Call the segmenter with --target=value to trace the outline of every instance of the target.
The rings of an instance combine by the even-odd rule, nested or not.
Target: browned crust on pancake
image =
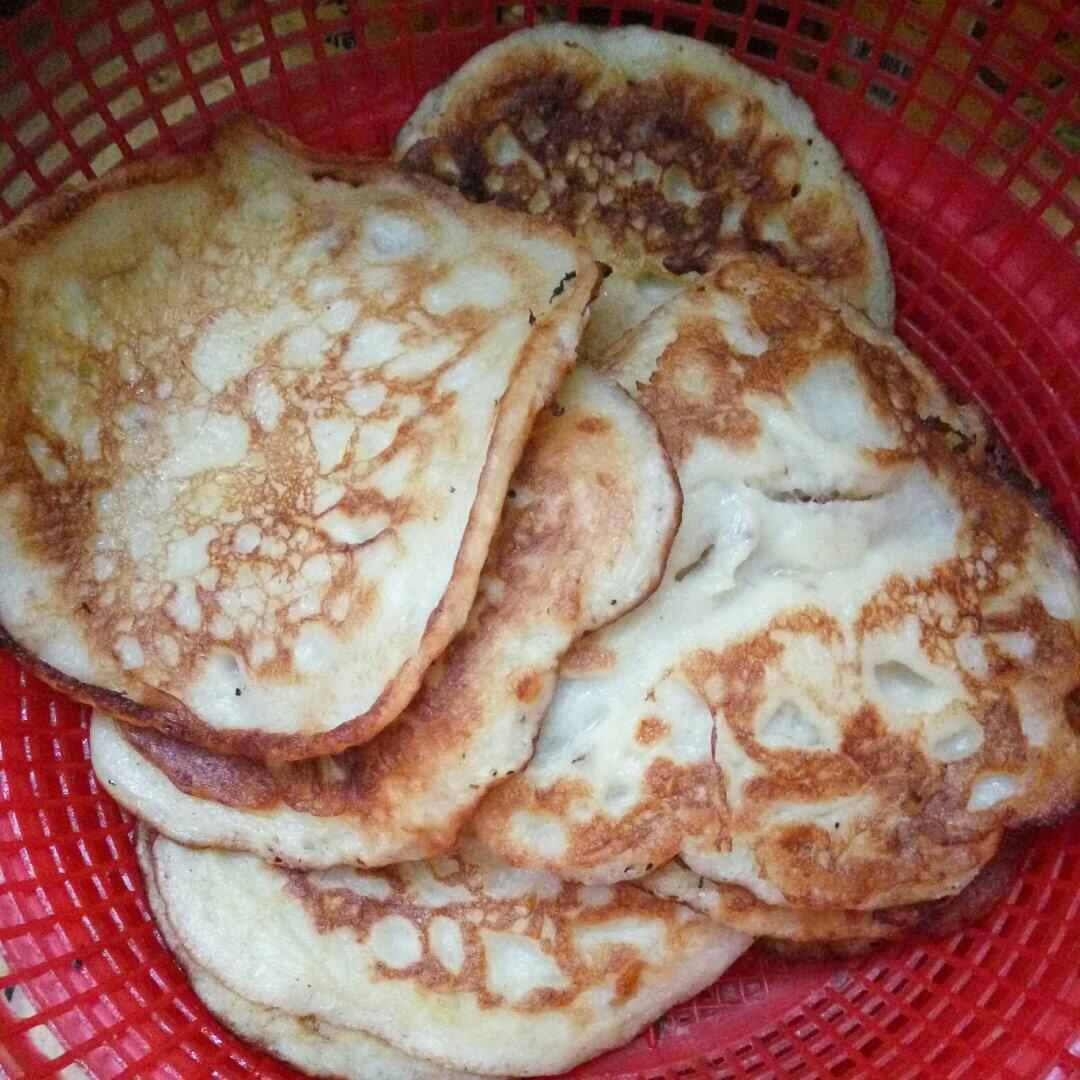
[[[754,445],[762,421],[741,396],[746,388],[759,399],[783,395],[809,367],[801,334],[813,334],[814,350],[851,355],[871,410],[900,430],[897,447],[863,451],[882,466],[924,466],[961,514],[957,543],[925,571],[888,575],[846,629],[858,644],[914,621],[920,653],[955,676],[965,714],[978,725],[982,743],[956,761],[935,754],[921,726],[888,723],[889,711],[870,694],[872,675],[845,661],[843,628],[816,606],[785,611],[753,632],[680,654],[679,673],[756,768],[736,799],[728,800],[720,767],[669,764],[663,787],[644,781],[632,806],[609,815],[596,800],[588,781],[557,774],[546,783],[527,772],[494,789],[479,809],[472,827],[482,842],[510,863],[587,879],[632,875],[662,864],[679,851],[700,870],[707,865],[699,847],[718,855],[749,849],[763,877],[793,908],[864,909],[939,896],[977,872],[995,850],[1002,829],[1069,814],[1080,796],[1080,744],[1066,722],[1080,706],[1080,623],[1051,616],[1022,568],[1047,540],[1047,526],[1025,493],[1001,482],[979,421],[955,406],[917,359],[872,328],[824,290],[762,260],[735,256],[676,300],[678,333],[651,366],[636,367],[632,333],[606,357],[620,377],[637,378],[636,396],[653,416],[678,466],[704,437],[737,451]],[[767,698],[790,680],[810,693],[841,735],[836,749],[768,747],[757,736]],[[742,299],[768,347],[753,358],[739,354],[701,312],[720,288]],[[843,674],[850,697],[802,684],[782,666],[809,641]],[[776,806],[866,798],[844,832],[839,821],[770,820]],[[518,840],[509,824],[516,813],[565,826],[566,845],[541,853],[539,844]],[[999,772],[1019,781],[1014,793],[985,809],[967,809],[980,775]],[[975,634],[986,656],[983,671],[966,668],[958,650],[967,633]],[[1045,710],[1046,744],[1026,735],[1022,722]],[[1011,655],[997,636],[1022,635],[1031,655]],[[818,501],[811,492],[769,492],[782,501]],[[605,658],[583,653],[582,667],[602,667]],[[845,496],[825,491],[820,502]]]
[[[869,307],[882,326],[892,321],[892,288],[884,242],[866,199],[833,146],[815,126],[808,108],[784,85],[765,78],[716,48],[675,35],[638,28],[596,29],[559,25],[523,30],[488,47],[426,97],[399,137],[397,155],[408,167],[440,177],[478,201],[516,207],[553,218],[592,242],[598,255],[620,270],[668,276],[707,271],[724,251],[768,253],[796,272],[835,284],[853,304]],[[775,232],[776,217],[784,221],[780,236]]]
[[[532,393],[521,374],[566,351],[558,344],[559,326],[540,315],[500,402],[472,508],[446,591],[430,614],[418,653],[405,662],[367,711],[327,732],[272,734],[255,729],[221,729],[208,724],[177,698],[130,676],[129,693],[84,683],[41,661],[0,624],[0,646],[13,654],[27,669],[66,694],[136,726],[151,726],[168,737],[191,741],[211,750],[265,760],[294,760],[335,752],[370,740],[399,714],[416,692],[425,670],[464,624],[501,508],[501,497],[528,438],[530,423],[521,421],[550,401],[574,358],[564,354],[548,380]],[[27,209],[0,237],[0,260],[10,260],[104,195],[197,173],[211,151],[203,150],[184,156],[164,156],[116,169],[88,185],[66,189]],[[323,155],[266,123],[242,117],[223,125],[217,137],[269,140],[303,161],[311,174],[359,186],[378,176],[397,173],[395,166],[379,160],[349,160],[343,155]],[[572,245],[578,256],[574,276],[564,281],[562,304],[584,311],[597,279],[597,268],[581,245]],[[491,213],[519,233],[550,236],[552,225],[493,206]],[[468,205],[460,195],[431,178],[413,177],[428,199],[454,207]]]
[[[803,940],[765,936],[758,940],[763,948],[789,958],[831,960],[862,956],[885,943],[913,937],[943,938],[957,932],[989,915],[1006,897],[1019,877],[1031,844],[1031,833],[1024,831],[1011,831],[1004,835],[995,855],[966,887],[953,896],[923,903],[884,909],[869,913],[852,913],[871,923],[866,932],[847,938]]]
[[[727,143],[716,138],[703,117],[715,89],[700,78],[678,71],[607,93],[591,108],[582,109],[576,104],[594,81],[559,68],[550,55],[531,53],[486,89],[482,99],[457,103],[437,135],[410,145],[402,160],[410,168],[451,179],[437,166],[441,154],[449,154],[461,172],[454,184],[472,199],[525,210],[539,192],[551,202],[547,214],[575,231],[594,213],[618,245],[637,240],[658,265],[673,274],[707,270],[718,252],[728,249],[780,253],[763,235],[763,221],[772,210],[790,205],[799,192],[774,176],[773,162],[788,152],[802,152],[786,132],[765,140],[753,132]],[[866,250],[857,226],[846,236],[822,240],[819,227],[832,208],[821,192],[815,192],[792,211],[791,232],[802,250],[785,261],[794,271],[831,280],[859,279],[868,273]],[[665,196],[659,186],[619,183],[622,174],[632,175],[634,154],[646,154],[661,169],[675,164],[705,198],[693,209]],[[524,166],[499,169],[486,160],[483,144],[501,126],[507,126],[530,151],[543,154],[541,164],[548,178],[553,171],[566,178],[565,184],[537,181]],[[736,195],[752,200],[735,236],[726,236],[721,229],[725,209]],[[614,180],[600,171],[600,185],[612,200],[597,205],[593,175],[609,160],[621,164]],[[540,147],[530,146],[521,121],[537,116],[547,129]],[[591,162],[593,171],[560,168],[571,157]],[[633,134],[655,117],[661,129],[642,139]],[[763,109],[749,109],[748,128],[760,128]],[[500,178],[497,191],[489,186],[492,177]]]
[[[464,963],[451,973],[428,948],[415,963],[402,967],[381,966],[380,974],[387,980],[409,979],[437,992],[474,994],[483,1009],[504,1006],[506,998],[489,988],[484,961],[483,932],[508,932],[544,941],[565,979],[565,987],[535,989],[514,1003],[515,1010],[528,1014],[569,1007],[591,987],[615,974],[617,1001],[631,997],[644,967],[640,959],[623,945],[600,949],[586,962],[576,942],[576,934],[593,926],[601,927],[615,918],[658,919],[673,940],[693,940],[701,925],[698,919],[680,922],[677,902],[651,894],[631,884],[614,885],[606,898],[591,903],[582,896],[586,887],[565,881],[557,893],[530,897],[524,906],[520,896],[475,898],[473,875],[452,856],[428,864],[433,877],[444,887],[464,886],[472,894],[468,900],[444,903],[435,908],[407,900],[408,883],[397,866],[373,872],[392,886],[391,900],[384,901],[348,890],[315,884],[305,872],[285,871],[285,891],[300,900],[309,919],[320,935],[345,930],[363,942],[376,922],[391,913],[413,923],[422,942],[429,940],[429,926],[434,917],[452,918],[459,926],[464,944]]]
[[[518,468],[485,564],[484,578],[501,584],[502,590],[493,601],[482,590],[466,626],[427,673],[418,694],[395,722],[370,742],[332,757],[269,765],[236,755],[218,754],[150,729],[120,724],[123,737],[185,794],[243,810],[264,811],[283,806],[320,817],[349,815],[370,825],[395,827],[394,805],[420,799],[439,782],[437,764],[450,761],[471,736],[493,673],[484,659],[500,651],[503,634],[526,622],[539,603],[571,625],[583,623],[583,581],[590,565],[591,534],[571,487],[581,456],[575,456],[591,437],[602,437],[610,423],[587,413],[568,423],[549,409],[540,413]],[[633,598],[588,617],[589,627],[604,625],[638,606],[659,585],[678,526],[681,494],[673,466],[657,440],[658,456],[677,504],[661,540],[651,577]],[[411,852],[431,856],[449,850],[476,801],[508,774],[502,773],[475,784],[472,800],[447,813],[439,825],[413,837]],[[550,693],[554,671],[523,670],[516,676],[516,695],[527,706]],[[612,477],[611,491],[597,491],[591,502],[604,526],[617,530],[624,524],[614,514],[623,508],[617,484]],[[609,389],[630,403],[630,396],[612,382]],[[528,503],[517,501],[518,488],[531,493]]]

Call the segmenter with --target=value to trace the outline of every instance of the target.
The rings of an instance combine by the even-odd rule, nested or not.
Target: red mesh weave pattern
[[[590,5],[500,4],[478,0],[146,0],[121,5],[68,0],[32,5],[0,28],[0,214],[5,218],[67,179],[92,176],[157,146],[182,147],[202,139],[220,116],[239,107],[270,117],[324,146],[384,152],[422,93],[478,48],[521,23],[561,15],[594,23],[643,23],[716,41],[765,73],[787,78],[808,101],[868,191],[887,235],[897,283],[900,334],[954,385],[989,410],[1018,458],[1044,486],[1073,536],[1080,535],[1080,11],[1074,0],[618,0]],[[674,1012],[634,1044],[577,1071],[577,1076],[661,1078],[709,1077],[1080,1078],[1080,834],[1068,824],[1041,835],[1009,900],[982,924],[942,941],[915,941],[852,964],[788,965],[753,951],[712,990]],[[86,757],[85,713],[0,657],[0,1075],[128,1077],[291,1076],[291,1071],[235,1041],[209,1017],[154,934],[130,844],[130,819],[98,791]]]

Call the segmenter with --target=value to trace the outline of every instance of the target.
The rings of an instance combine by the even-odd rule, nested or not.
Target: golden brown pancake
[[[627,884],[601,888],[571,884],[545,873],[515,871],[468,847],[444,858],[368,872],[342,867],[305,873],[273,866],[248,855],[183,847],[152,833],[139,843],[144,876],[155,885],[161,912],[184,953],[235,994],[259,1006],[376,1036],[396,1049],[456,1069],[495,1074],[534,1075],[561,1071],[630,1039],[670,1007],[710,985],[750,943],[749,939],[682,905]]]
[[[407,166],[439,177],[475,199],[543,214],[564,224],[613,269],[596,302],[581,348],[588,359],[729,250],[767,252],[795,271],[830,285],[882,327],[892,328],[893,286],[885,244],[865,195],[847,171],[835,148],[818,129],[809,108],[785,84],[763,77],[709,44],[641,27],[606,29],[558,24],[522,30],[483,50],[426,97],[399,136],[396,153]]]
[[[797,908],[768,905],[743,886],[717,883],[693,872],[677,860],[641,880],[641,886],[658,895],[675,899],[733,929],[753,935],[769,947],[793,956],[858,955],[879,943],[915,934],[941,938],[985,917],[1005,897],[1016,881],[1030,845],[1030,836],[1006,832],[996,853],[956,895],[915,904],[875,910]]]
[[[477,1075],[450,1069],[400,1051],[370,1034],[321,1021],[308,1015],[290,1013],[253,1002],[235,993],[192,957],[183,946],[169,919],[155,880],[149,857],[149,831],[140,825],[137,834],[137,849],[151,911],[163,940],[189,978],[193,991],[217,1019],[235,1035],[301,1070],[305,1075],[365,1080],[472,1080]]]
[[[467,625],[428,672],[418,694],[394,724],[365,745],[333,757],[269,766],[243,757],[216,754],[149,729],[137,729],[95,716],[91,736],[92,761],[105,788],[127,808],[179,843],[244,850],[302,868],[349,863],[373,866],[443,853],[451,847],[465,818],[493,783],[524,766],[554,685],[557,662],[576,637],[617,617],[643,599],[659,583],[678,521],[680,493],[654,424],[622,388],[591,369],[579,368],[560,386],[557,410],[541,412],[513,479]]]
[[[126,168],[44,202],[0,236],[0,640],[55,685],[125,720],[214,748],[259,757],[298,758],[367,741],[396,716],[416,691],[424,671],[464,623],[511,475],[532,422],[570,365],[596,272],[585,250],[552,224],[468,203],[447,187],[384,164],[323,158],[277,134],[243,123],[228,126],[204,152]]]
[[[1064,815],[1075,805],[1080,784],[1080,579],[1069,541],[993,470],[978,417],[952,402],[912,353],[804,279],[756,257],[733,257],[623,338],[602,363],[651,413],[674,460],[684,495],[683,516],[663,582],[643,606],[581,642],[566,658],[530,764],[487,796],[473,821],[477,835],[505,861],[587,880],[637,877],[679,854],[692,870],[717,882],[744,886],[767,905],[869,911],[958,893],[994,853],[1002,830]]]

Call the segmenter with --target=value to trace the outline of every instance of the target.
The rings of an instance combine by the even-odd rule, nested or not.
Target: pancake
[[[803,101],[784,84],[760,75],[709,44],[641,27],[605,29],[559,24],[521,30],[483,50],[424,99],[398,137],[397,154],[407,166],[452,183],[473,199],[541,213],[565,225],[613,269],[595,303],[581,349],[589,359],[712,264],[722,251],[767,251],[793,270],[831,285],[885,329],[893,326],[893,285],[885,243],[867,199]]]
[[[628,885],[590,887],[566,883],[548,874],[512,871],[469,849],[431,862],[414,862],[376,872],[344,868],[305,872],[276,868],[249,855],[187,848],[155,835],[149,839],[144,871],[155,880],[164,914],[184,952],[230,990],[254,1004],[373,1034],[398,1049],[455,1068],[484,1073],[539,1074],[562,1071],[632,1037],[671,1006],[711,984],[748,945],[750,938],[728,931],[687,907]]]
[[[622,388],[606,377],[583,367],[570,374],[558,392],[558,409],[540,414],[512,483],[466,627],[429,670],[417,696],[395,722],[368,743],[333,757],[269,766],[248,759],[215,754],[148,729],[138,730],[95,715],[91,731],[92,762],[106,789],[128,809],[174,840],[187,844],[244,850],[294,866],[314,867],[348,863],[376,866],[443,853],[451,847],[464,820],[495,781],[521,768],[530,756],[540,719],[553,691],[558,660],[576,638],[622,614],[653,590],[660,580],[678,520],[680,492],[654,424]]]
[[[349,1080],[470,1080],[478,1074],[449,1069],[397,1051],[384,1042],[364,1033],[322,1022],[306,1016],[289,1014],[257,1005],[235,994],[197,965],[192,964],[187,970],[192,987],[199,998],[223,1025],[239,1037],[295,1067],[307,1075]]]
[[[186,973],[197,996],[222,1024],[239,1037],[310,1075],[361,1080],[469,1080],[476,1075],[448,1069],[401,1052],[371,1035],[326,1023],[305,1015],[295,1015],[255,1004],[236,994],[193,960],[180,943],[167,917],[147,859],[147,829],[140,828],[137,835],[137,846],[150,906],[162,938]]]
[[[1030,837],[1007,832],[995,854],[963,889],[953,896],[910,905],[874,910],[796,908],[768,905],[742,886],[717,883],[693,872],[676,859],[641,880],[641,887],[659,896],[676,900],[734,930],[753,935],[766,947],[794,956],[858,955],[876,944],[916,934],[942,938],[986,916],[1011,891],[1030,846]],[[838,945],[838,951],[829,952],[828,945]]]
[[[477,836],[506,862],[603,882],[640,875],[678,855],[700,876],[744,887],[769,906],[866,911],[959,893],[992,855],[1005,828],[1065,815],[1075,805],[1080,774],[1080,582],[1068,540],[994,473],[983,428],[973,412],[952,403],[912,353],[803,279],[754,257],[736,257],[660,309],[605,356],[604,365],[655,418],[679,474],[685,507],[663,582],[643,606],[583,641],[565,658],[532,760],[484,800],[473,822]]]
[[[243,122],[227,127],[208,151],[124,169],[46,201],[0,236],[0,640],[48,682],[117,716],[214,749],[256,757],[301,758],[365,742],[395,717],[417,690],[423,672],[465,622],[509,480],[535,416],[571,363],[595,272],[585,250],[551,224],[470,204],[444,186],[375,161],[349,163],[317,155],[273,132]]]

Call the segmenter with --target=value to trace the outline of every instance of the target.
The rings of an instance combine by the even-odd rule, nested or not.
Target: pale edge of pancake
[[[404,1051],[457,1068],[488,1074],[538,1075],[561,1071],[629,1040],[669,1008],[706,988],[749,946],[751,939],[719,926],[688,908],[623,885],[620,892],[574,893],[567,912],[552,911],[554,939],[549,946],[573,965],[588,955],[585,982],[567,1003],[545,1004],[543,988],[552,985],[551,961],[540,927],[485,926],[482,908],[490,903],[495,921],[549,898],[557,906],[567,885],[548,875],[523,875],[493,863],[471,863],[491,891],[456,898],[457,886],[432,878],[432,867],[414,863],[403,899],[394,899],[395,884],[342,868],[300,876],[273,868],[250,856],[186,848],[152,835],[150,857],[166,915],[185,950],[237,994],[287,1012],[304,1011],[335,1024],[366,1029]],[[434,960],[435,921],[470,921],[470,907],[481,919],[486,942],[482,988],[495,999],[487,1004],[473,987],[475,958],[463,957],[457,974],[439,964],[400,967],[412,953],[400,951],[411,938]],[[309,888],[334,906],[309,912],[303,897]],[[363,969],[385,970],[390,966],[402,972],[368,983]],[[378,918],[358,938],[350,920]],[[611,950],[624,943],[639,955],[636,960]],[[419,939],[414,924],[430,928]],[[318,926],[329,915],[334,925]]]
[[[230,1031],[244,1041],[291,1064],[311,1076],[342,1077],[351,1080],[471,1080],[476,1074],[451,1070],[404,1053],[373,1036],[310,1017],[296,1015],[257,1004],[235,993],[197,962],[182,945],[168,917],[158,889],[149,852],[150,830],[140,823],[136,831],[136,850],[150,908],[162,939],[187,976],[193,990],[209,1011]]]

